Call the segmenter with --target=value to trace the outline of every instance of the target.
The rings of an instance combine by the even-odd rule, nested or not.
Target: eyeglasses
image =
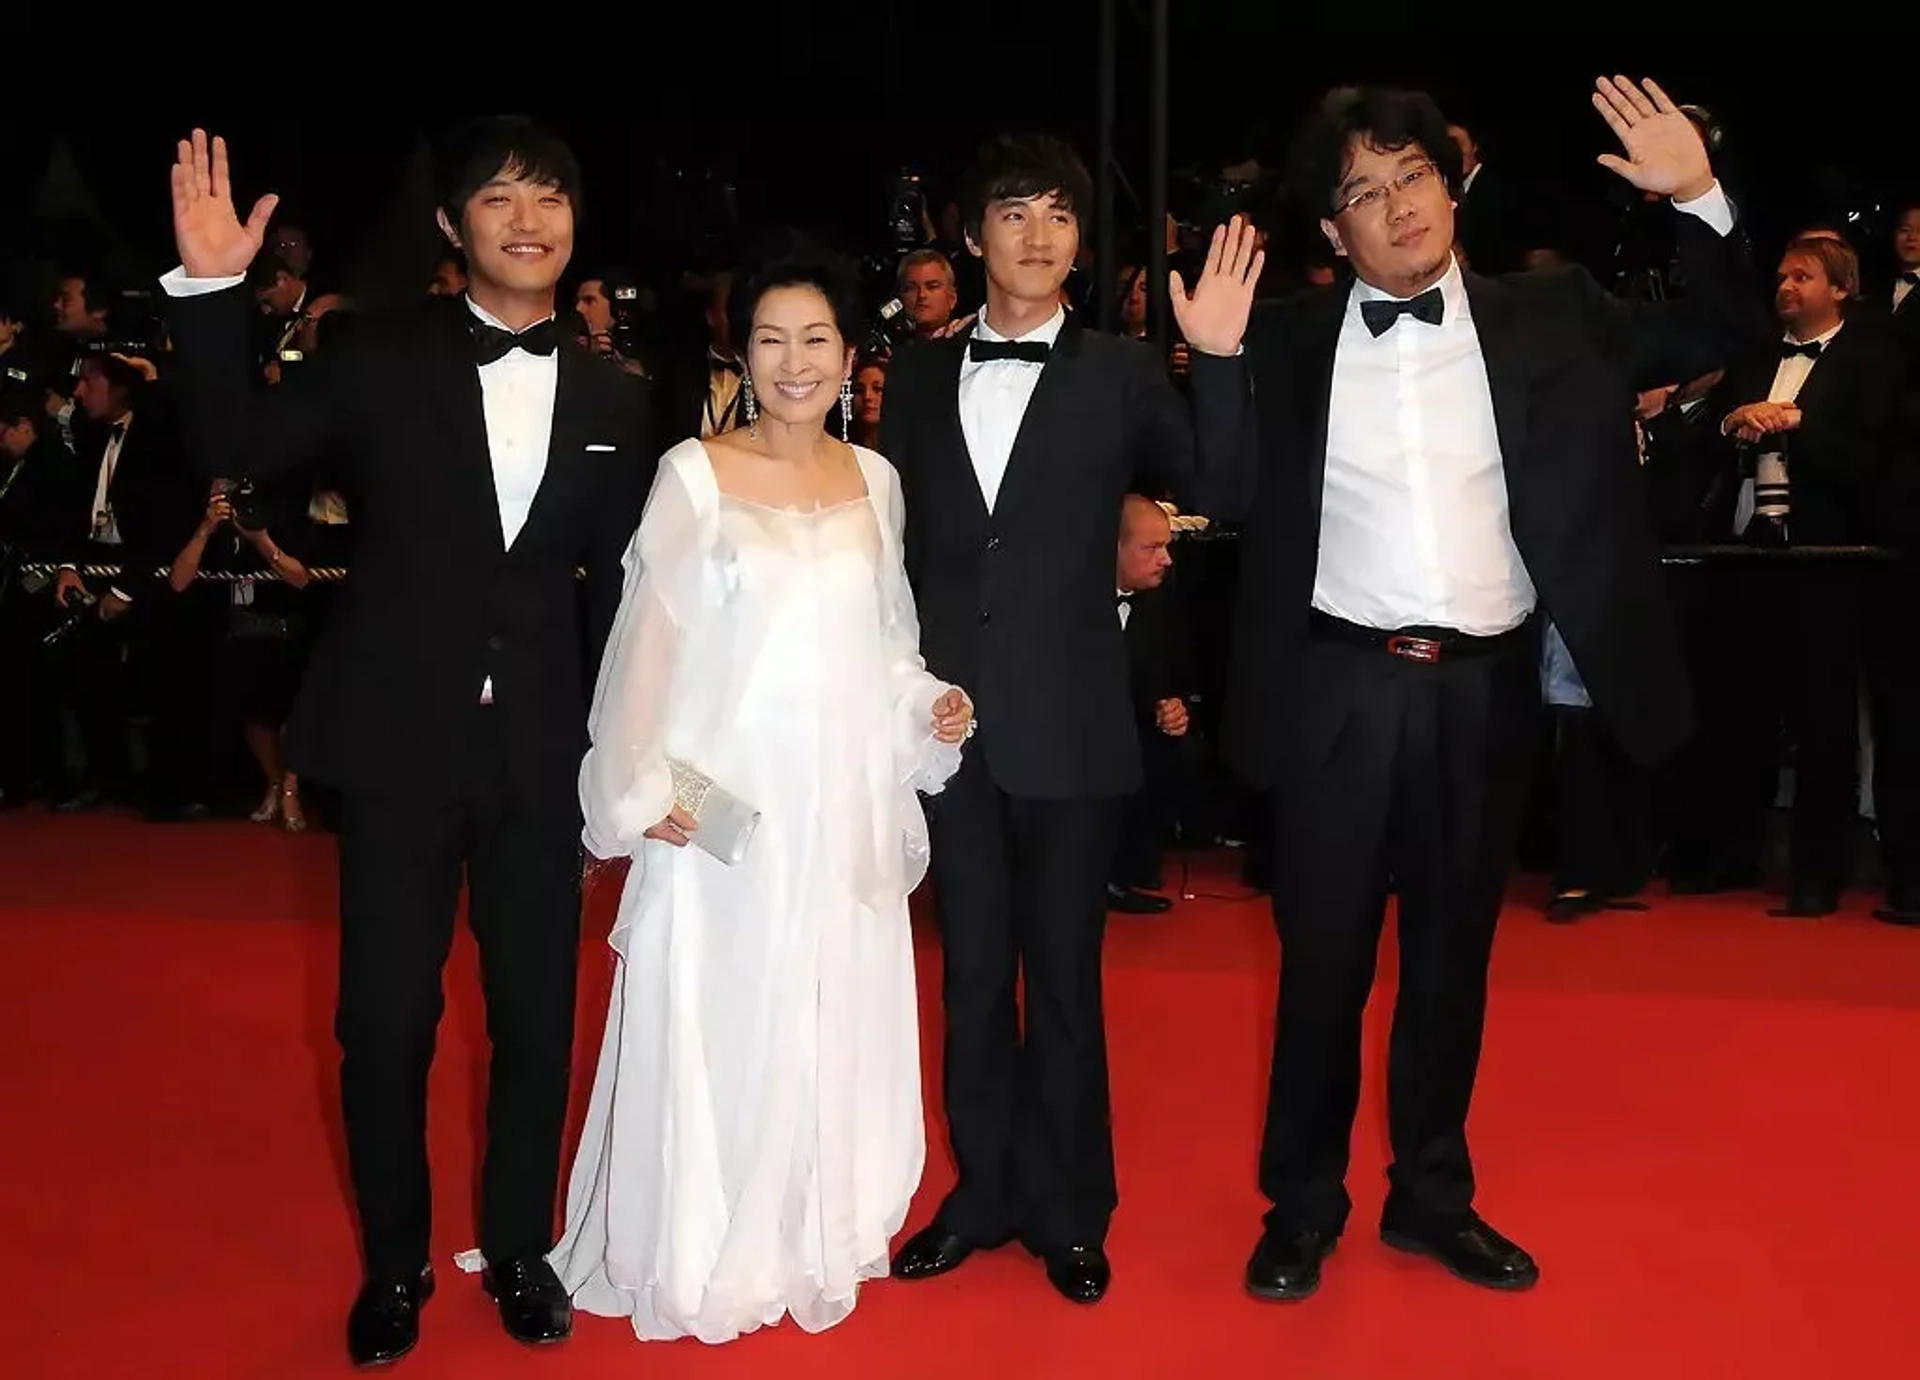
[[[1387,182],[1366,188],[1336,206],[1333,214],[1337,216],[1348,211],[1383,209],[1394,192],[1411,193],[1439,174],[1437,166],[1431,162],[1423,162],[1401,172]]]

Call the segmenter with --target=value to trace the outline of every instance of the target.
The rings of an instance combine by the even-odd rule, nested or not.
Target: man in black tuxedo
[[[432,1291],[425,1090],[442,1003],[441,983],[463,871],[481,957],[493,1056],[480,1222],[486,1281],[510,1335],[527,1342],[558,1341],[571,1331],[570,1303],[548,1263],[570,1066],[583,854],[576,777],[585,746],[586,689],[619,600],[621,556],[637,521],[653,461],[640,390],[616,368],[555,337],[555,289],[572,249],[579,176],[571,151],[527,121],[500,118],[465,128],[447,152],[439,194],[441,230],[469,259],[470,285],[464,297],[434,298],[364,329],[297,379],[256,389],[248,351],[252,301],[243,284],[275,203],[263,197],[244,224],[233,209],[224,144],[196,131],[173,170],[175,231],[183,267],[168,275],[179,389],[194,464],[211,476],[276,477],[325,458],[345,465],[356,498],[354,572],[314,654],[288,735],[289,766],[342,792],[339,1036],[349,1157],[363,1234],[366,1280],[348,1320],[349,1352],[362,1365],[396,1359],[417,1341],[419,1308]],[[586,627],[577,615],[575,569],[587,568]]]
[[[1045,1260],[1049,1279],[1066,1298],[1089,1304],[1105,1296],[1110,1272],[1103,1245],[1116,1200],[1100,980],[1108,875],[1121,804],[1142,779],[1123,637],[1114,609],[1114,541],[1131,478],[1145,468],[1183,490],[1191,476],[1195,436],[1161,361],[1149,347],[1081,329],[1060,306],[1060,291],[1079,247],[1078,213],[1090,203],[1091,179],[1071,149],[1048,137],[1004,137],[987,146],[967,177],[963,198],[969,249],[983,261],[988,285],[984,310],[969,328],[897,353],[890,370],[879,445],[901,474],[906,503],[905,562],[915,589],[928,668],[973,693],[979,716],[975,748],[932,807],[935,894],[944,950],[945,1106],[960,1179],[932,1223],[905,1244],[893,1265],[900,1279],[928,1279],[1015,1237]],[[1201,309],[1253,290],[1217,276]],[[1023,1040],[1014,998],[1019,975],[1028,994]]]
[[[1242,335],[1201,330],[1179,292],[1173,302],[1194,356],[1195,395],[1242,399],[1250,431],[1239,465],[1202,475],[1204,512],[1247,519],[1235,667],[1223,735],[1230,763],[1276,799],[1273,897],[1284,957],[1260,1181],[1272,1205],[1245,1280],[1257,1297],[1298,1300],[1312,1293],[1351,1208],[1344,1182],[1360,1082],[1360,1037],[1389,886],[1397,888],[1400,979],[1390,1058],[1392,1169],[1381,1231],[1390,1245],[1429,1255],[1475,1284],[1520,1289],[1538,1277],[1534,1260],[1477,1216],[1465,1125],[1480,1052],[1487,970],[1540,714],[1539,617],[1558,626],[1598,708],[1631,756],[1650,763],[1688,735],[1690,705],[1637,472],[1629,365],[1661,363],[1682,309],[1720,326],[1756,328],[1731,214],[1694,127],[1659,91],[1603,80],[1594,100],[1626,147],[1601,161],[1636,185],[1674,198],[1695,290],[1670,310],[1633,308],[1571,268],[1496,280],[1462,272],[1451,255],[1458,152],[1427,95],[1351,88],[1332,93],[1300,140],[1292,186],[1316,205],[1324,234],[1355,271],[1353,286],[1265,306]],[[1251,236],[1239,227],[1217,233],[1209,266],[1250,256]]]
[[[1171,899],[1153,893],[1163,889],[1162,860],[1186,783],[1190,724],[1187,700],[1194,688],[1180,610],[1164,582],[1173,565],[1171,519],[1159,503],[1137,493],[1125,499],[1116,563],[1116,602],[1128,654],[1130,689],[1142,758],[1143,782],[1124,807],[1108,888],[1109,911],[1127,914],[1161,914],[1171,909]]]
[[[1788,899],[1777,915],[1814,919],[1834,912],[1849,874],[1857,807],[1859,692],[1869,582],[1859,562],[1800,560],[1788,568],[1765,562],[1721,592],[1709,628],[1702,692],[1718,709],[1701,736],[1705,750],[1676,846],[1675,889],[1702,892],[1726,889],[1758,877],[1765,823],[1777,792],[1781,722],[1796,745]],[[1855,251],[1836,236],[1790,241],[1778,266],[1775,305],[1782,332],[1735,357],[1709,404],[1718,414],[1733,511],[1716,538],[1758,545],[1839,546],[1873,543],[1888,536],[1881,524],[1886,475],[1908,444],[1899,424],[1904,368],[1896,345],[1857,317],[1861,278]],[[1905,774],[1895,770],[1881,799],[1883,820],[1906,836],[1911,796]],[[1750,447],[1745,467],[1733,442]]]

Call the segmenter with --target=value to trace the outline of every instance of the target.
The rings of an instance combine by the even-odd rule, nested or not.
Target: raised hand
[[[180,140],[172,176],[172,201],[176,247],[188,278],[222,278],[243,275],[259,251],[278,197],[271,194],[259,198],[244,224],[239,220],[232,200],[227,151],[224,140],[215,136],[210,143],[204,130],[195,129],[190,140]]]
[[[1639,189],[1683,201],[1693,200],[1710,190],[1714,178],[1705,145],[1693,123],[1650,78],[1643,89],[1625,76],[1598,79],[1591,102],[1621,141],[1627,157],[1604,153],[1597,161]]]
[[[1254,225],[1237,215],[1227,225],[1215,228],[1204,267],[1190,293],[1177,270],[1169,275],[1170,301],[1181,335],[1192,348],[1211,355],[1230,356],[1238,351],[1248,323],[1255,290],[1265,261],[1265,251],[1256,248],[1257,236]]]

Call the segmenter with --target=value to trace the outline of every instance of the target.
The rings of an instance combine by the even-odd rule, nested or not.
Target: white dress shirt
[[[1338,335],[1329,409],[1321,525],[1312,607],[1346,622],[1382,629],[1427,625],[1485,637],[1516,628],[1534,610],[1537,594],[1511,533],[1508,492],[1485,362],[1457,261],[1436,285],[1445,306],[1442,321],[1432,327],[1408,315],[1375,338],[1362,321],[1361,302],[1394,296],[1356,279]],[[1733,226],[1732,209],[1716,183],[1705,196],[1675,208],[1700,217],[1724,236]]]
[[[1898,310],[1904,302],[1908,294],[1914,290],[1914,284],[1907,279],[1906,274],[1915,270],[1902,268],[1900,276],[1896,277],[1893,287],[1892,304],[1894,310]]]
[[[1790,483],[1786,463],[1778,450],[1758,454],[1755,459],[1755,475],[1744,478],[1737,497],[1733,528],[1735,535],[1743,535],[1756,511],[1756,483],[1781,484]],[[1779,362],[1765,401],[1794,404],[1818,360],[1814,357],[1796,354],[1785,356]],[[1818,343],[1823,353],[1840,331],[1844,322],[1804,342],[1797,341],[1789,334],[1782,337],[1782,344]]]
[[[558,372],[558,353],[538,357],[516,349],[478,370],[482,389],[484,420],[504,545],[510,548],[524,526],[548,463]],[[244,283],[244,276],[206,279],[189,278],[181,267],[162,277],[162,286],[169,296],[191,296],[223,290]],[[510,329],[468,297],[467,306],[478,319],[501,329]],[[491,702],[490,678],[481,691],[482,702]]]
[[[118,546],[123,542],[108,497],[126,435],[134,415],[129,412],[114,423],[100,461],[90,511],[90,534],[93,540],[107,545]]]
[[[1045,365],[1016,360],[975,361],[970,356],[962,357],[958,399],[962,431],[988,512],[992,511],[1031,397]],[[1066,320],[1065,308],[1059,308],[1046,322],[1013,340],[1055,345]],[[992,329],[983,308],[971,334],[987,341],[1010,340]]]

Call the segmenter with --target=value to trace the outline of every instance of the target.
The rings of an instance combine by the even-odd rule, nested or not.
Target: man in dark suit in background
[[[1659,760],[1688,736],[1690,705],[1638,475],[1629,366],[1673,355],[1674,312],[1695,311],[1724,337],[1755,328],[1750,281],[1700,135],[1663,94],[1622,80],[1602,82],[1594,100],[1630,155],[1601,161],[1641,189],[1673,198],[1695,290],[1669,311],[1635,310],[1574,269],[1496,279],[1463,272],[1452,255],[1459,152],[1436,105],[1423,94],[1346,88],[1330,95],[1299,141],[1292,187],[1310,201],[1356,282],[1263,308],[1245,332],[1206,325],[1179,290],[1173,304],[1194,354],[1195,401],[1212,413],[1239,399],[1249,424],[1238,466],[1202,474],[1203,512],[1247,519],[1234,678],[1223,735],[1228,761],[1277,802],[1273,895],[1283,954],[1277,1035],[1259,1180],[1272,1205],[1245,1279],[1256,1297],[1297,1300],[1312,1293],[1352,1206],[1344,1184],[1360,1083],[1360,1037],[1389,886],[1397,889],[1400,980],[1390,1055],[1391,1185],[1380,1228],[1389,1245],[1431,1256],[1471,1283],[1521,1289],[1538,1278],[1532,1257],[1478,1217],[1465,1127],[1481,1046],[1488,964],[1541,713],[1538,617],[1551,617],[1621,745],[1639,761]],[[1239,226],[1217,233],[1208,271],[1252,258],[1252,235]]]
[[[1061,306],[1061,292],[1079,248],[1079,216],[1091,202],[1091,178],[1071,149],[1048,137],[998,138],[968,172],[962,199],[968,246],[986,267],[986,306],[969,328],[897,353],[890,368],[879,447],[900,472],[906,500],[905,562],[918,599],[924,657],[933,673],[970,689],[979,711],[977,742],[932,808],[935,895],[943,945],[946,1024],[945,1104],[960,1179],[932,1223],[904,1244],[893,1266],[899,1279],[932,1278],[1015,1236],[1045,1261],[1049,1281],[1068,1299],[1091,1304],[1104,1296],[1111,1276],[1103,1245],[1116,1200],[1100,978],[1108,877],[1121,803],[1142,780],[1123,635],[1114,614],[1114,546],[1123,500],[1137,472],[1166,473],[1180,491],[1191,477],[1195,432],[1158,356],[1147,346],[1082,329]],[[1242,320],[1253,288],[1217,277],[1203,310],[1237,294]],[[1016,1013],[1016,979],[1025,978],[1024,1036]]]
[[[464,870],[482,963],[493,1057],[480,1219],[486,1282],[509,1334],[525,1342],[557,1341],[571,1332],[571,1305],[545,1257],[551,1245],[572,1043],[582,858],[576,773],[586,745],[586,691],[620,596],[622,554],[635,527],[655,456],[633,380],[555,335],[555,290],[572,250],[580,173],[567,146],[530,122],[499,118],[463,129],[443,162],[438,223],[470,265],[466,295],[430,299],[389,320],[368,322],[343,347],[275,388],[256,387],[248,336],[255,308],[244,284],[275,203],[264,197],[244,224],[234,212],[224,144],[196,131],[174,167],[174,221],[182,267],[168,275],[180,399],[193,463],[210,476],[268,478],[337,459],[356,497],[354,572],[314,654],[288,735],[289,766],[342,792],[339,1007],[343,1103],[367,1277],[348,1320],[349,1353],[362,1365],[397,1359],[417,1342],[419,1309],[432,1290],[425,1092],[442,1003],[441,980]],[[587,626],[578,619],[575,568],[587,567]]]
[[[1129,494],[1124,503],[1116,566],[1117,611],[1126,641],[1130,687],[1142,760],[1143,784],[1125,804],[1108,889],[1109,910],[1129,914],[1162,914],[1172,907],[1169,898],[1151,893],[1163,889],[1162,858],[1188,781],[1184,768],[1190,723],[1187,700],[1194,688],[1180,608],[1163,583],[1173,566],[1171,520],[1162,505],[1140,494]]]

